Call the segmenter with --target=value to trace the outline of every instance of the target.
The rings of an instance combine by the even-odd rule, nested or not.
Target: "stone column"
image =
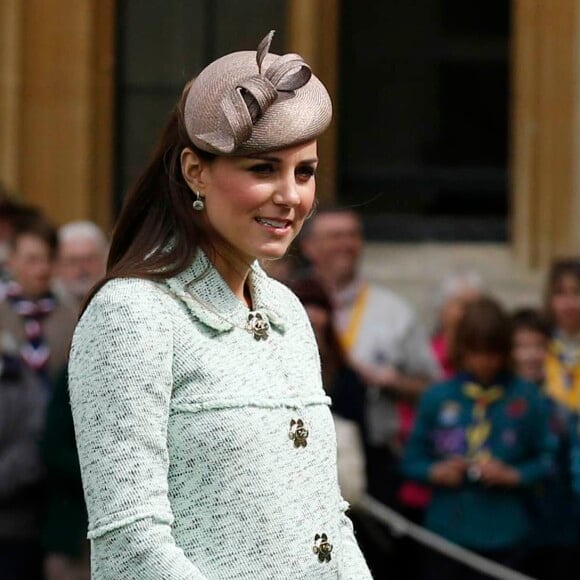
[[[286,51],[299,53],[312,66],[313,70],[326,86],[332,98],[334,112],[332,124],[318,141],[320,166],[317,176],[317,190],[319,199],[323,202],[331,202],[336,196],[338,94],[339,44],[339,0],[287,0]]]
[[[532,267],[545,266],[554,256],[580,254],[580,6],[577,0],[513,0],[513,55],[512,208],[512,224],[514,251],[521,262]]]
[[[112,203],[114,18],[115,0],[3,0],[0,12],[0,30],[10,32],[9,40],[3,38],[0,54],[3,64],[8,62],[10,73],[0,92],[0,119],[4,136],[0,150],[0,162],[8,184],[21,192],[26,201],[41,206],[56,223],[77,219],[92,219],[109,228]],[[4,134],[5,119],[9,121],[9,131]]]
[[[21,0],[3,0],[0,4],[0,164],[0,182],[12,191],[18,188],[19,161],[18,153],[19,149],[21,71],[20,67],[21,25],[21,14],[22,4]]]

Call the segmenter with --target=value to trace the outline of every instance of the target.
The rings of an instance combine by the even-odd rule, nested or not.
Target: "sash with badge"
[[[546,389],[549,396],[567,407],[574,412],[577,412],[580,407],[580,344],[567,344],[556,336],[551,342],[546,361]]]
[[[472,411],[473,422],[466,430],[467,452],[467,457],[470,462],[470,466],[467,472],[469,479],[477,481],[481,474],[480,465],[491,458],[491,453],[487,447],[487,443],[491,435],[492,429],[492,425],[488,416],[488,410],[491,405],[503,398],[504,394],[503,387],[495,386],[485,388],[475,383],[466,383],[462,389],[463,394],[474,401]]]

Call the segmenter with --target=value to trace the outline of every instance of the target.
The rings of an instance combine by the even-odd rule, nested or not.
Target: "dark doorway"
[[[510,0],[432,0],[375,2],[371,0],[343,0],[341,14],[339,156],[339,204],[357,205],[364,214],[369,236],[374,239],[408,241],[429,240],[501,241],[507,239],[507,151],[508,133]]]

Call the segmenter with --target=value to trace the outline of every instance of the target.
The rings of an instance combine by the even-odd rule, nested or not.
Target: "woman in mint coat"
[[[75,332],[70,363],[70,393],[88,513],[93,579],[185,580],[330,579],[366,580],[371,576],[355,540],[337,482],[335,436],[327,397],[323,391],[315,339],[303,309],[289,289],[268,278],[256,261],[281,258],[312,209],[315,195],[316,139],[331,121],[331,103],[324,87],[298,55],[269,55],[270,33],[255,51],[232,53],[210,64],[186,87],[151,162],[128,199],[114,233],[106,278],[91,296]]]

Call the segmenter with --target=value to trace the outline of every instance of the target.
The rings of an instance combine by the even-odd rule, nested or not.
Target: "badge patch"
[[[503,445],[510,447],[514,446],[517,442],[517,435],[516,430],[511,428],[506,428],[502,433],[501,437]]]
[[[448,428],[436,429],[433,434],[434,449],[437,456],[444,457],[451,455],[464,455],[467,449],[465,433],[465,429],[457,427],[453,428]]]
[[[446,401],[442,406],[439,413],[439,423],[444,426],[448,427],[453,426],[457,424],[459,419],[461,409],[459,403],[452,401]]]
[[[506,413],[509,417],[514,419],[522,417],[526,412],[528,408],[528,404],[526,400],[522,397],[518,397],[509,403],[506,409]]]

